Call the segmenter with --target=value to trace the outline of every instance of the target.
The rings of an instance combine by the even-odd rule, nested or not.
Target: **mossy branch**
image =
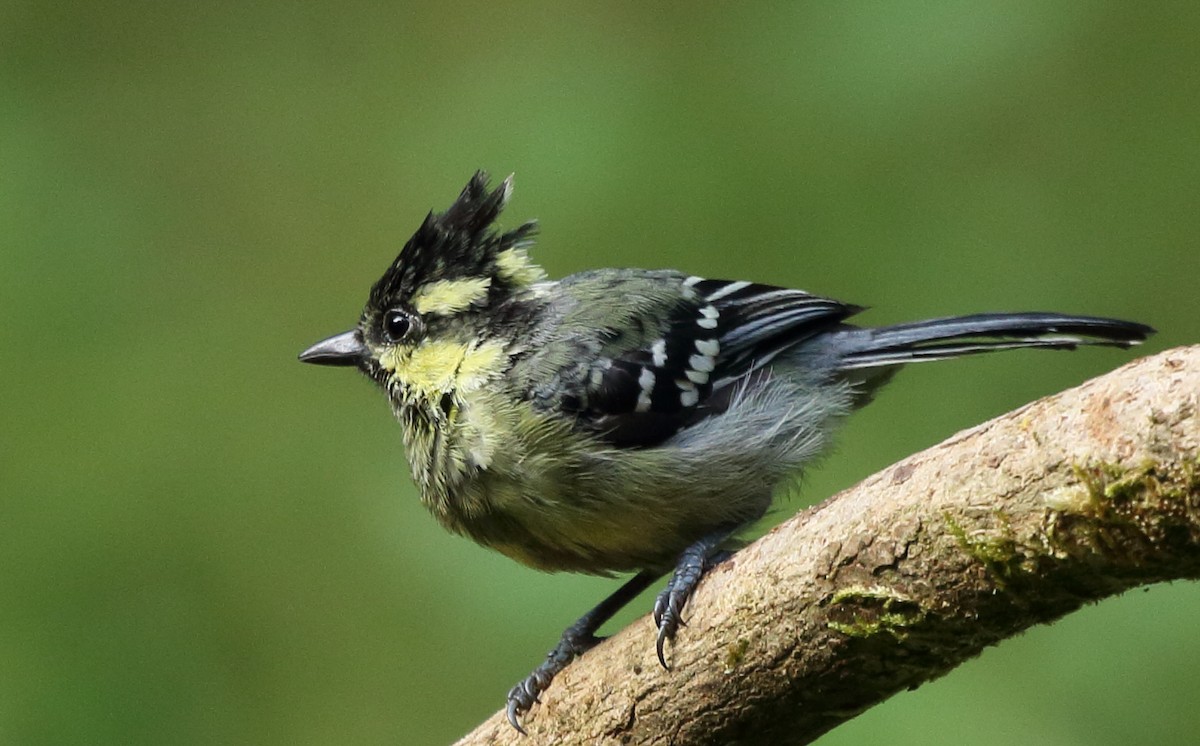
[[[531,736],[520,738],[498,713],[458,743],[803,744],[897,692],[936,678],[992,644],[1105,597],[1148,583],[1200,576],[1200,345],[1164,352],[997,418],[914,455],[791,519],[709,574],[689,606],[689,623],[671,649],[672,671],[663,671],[654,658],[654,625],[644,617],[567,668],[523,721]]]

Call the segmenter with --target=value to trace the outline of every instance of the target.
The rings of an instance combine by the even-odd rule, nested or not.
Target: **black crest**
[[[368,306],[380,307],[405,301],[420,287],[433,281],[483,277],[493,278],[492,295],[508,290],[503,274],[497,273],[496,256],[504,251],[529,245],[537,223],[530,221],[507,233],[500,233],[495,227],[495,222],[509,199],[512,189],[512,177],[507,177],[497,188],[489,190],[487,172],[477,171],[452,205],[443,213],[429,213],[420,227],[408,241],[392,264],[371,289]]]

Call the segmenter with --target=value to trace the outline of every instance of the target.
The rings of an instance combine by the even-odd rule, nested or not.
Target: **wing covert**
[[[861,308],[800,291],[741,281],[723,281],[689,277],[682,280],[683,291],[677,304],[656,319],[643,319],[643,325],[660,333],[642,334],[638,345],[624,349],[609,347],[591,364],[577,390],[563,401],[568,412],[575,415],[579,426],[593,431],[609,443],[625,447],[644,447],[658,444],[682,428],[705,417],[720,413],[728,405],[729,397],[714,395],[770,361],[779,351],[832,327]]]

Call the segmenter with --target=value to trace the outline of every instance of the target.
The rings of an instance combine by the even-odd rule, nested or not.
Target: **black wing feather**
[[[769,362],[779,351],[831,328],[862,308],[800,291],[753,283],[689,278],[683,281],[685,298],[664,318],[657,319],[662,337],[602,359],[593,366],[579,396],[571,398],[577,405],[577,422],[611,444],[626,447],[645,447],[660,443],[683,427],[724,410],[730,397],[713,395]]]

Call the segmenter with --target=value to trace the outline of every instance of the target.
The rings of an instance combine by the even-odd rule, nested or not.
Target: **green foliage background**
[[[709,276],[769,280],[876,306],[863,320],[882,323],[975,310],[1057,309],[1138,318],[1162,329],[1146,352],[1200,340],[1197,294],[1200,271],[1200,4],[1107,2],[641,3],[52,3],[7,0],[0,7],[0,743],[20,744],[445,744],[501,705],[506,689],[542,657],[563,626],[614,586],[611,580],[537,574],[440,531],[417,504],[386,405],[363,379],[294,362],[302,346],[353,324],[367,288],[429,208],[445,208],[475,168],[518,175],[507,224],[539,216],[543,229],[537,256],[555,276],[598,265],[673,266]],[[825,737],[822,744],[1193,744],[1200,738],[1198,588],[1180,584],[1128,594],[1001,645],[935,683],[897,697]],[[1070,355],[1020,353],[910,370],[847,428],[838,450],[779,511],[779,518],[957,430],[1121,364],[1130,354],[1092,350]]]

